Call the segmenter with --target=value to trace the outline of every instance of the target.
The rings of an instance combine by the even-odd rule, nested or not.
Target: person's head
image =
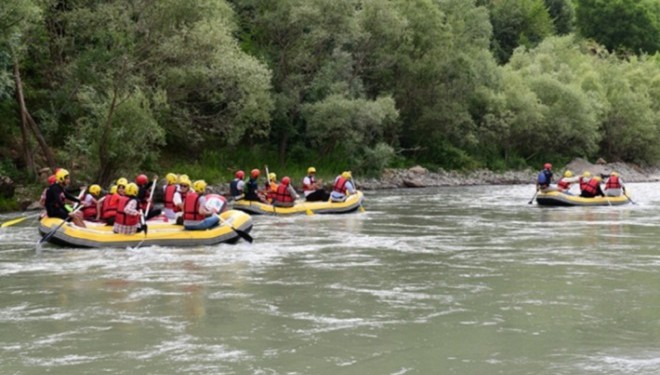
[[[241,170],[240,170],[235,173],[235,177],[240,180],[243,180],[245,175],[245,172]]]
[[[268,177],[270,182],[275,182],[277,180],[277,176],[274,172],[270,172],[272,173],[269,173]]]
[[[90,186],[89,191],[91,195],[98,197],[101,193],[101,188],[99,185],[95,184],[94,184]]]
[[[194,182],[193,187],[193,188],[196,193],[201,194],[205,193],[207,185],[207,183],[203,180],[198,180]]]
[[[290,178],[288,176],[284,176],[281,181],[282,184],[286,186],[288,186],[290,183]]]
[[[568,178],[573,177],[573,173],[569,170],[566,170],[564,173],[564,177]]]
[[[315,174],[316,172],[316,171],[315,167],[312,166],[308,168],[307,171],[308,174]]]
[[[65,169],[59,169],[55,175],[57,184],[58,183],[64,185],[68,184],[69,177],[70,179],[69,172]]]
[[[129,183],[128,185],[127,183],[125,190],[125,194],[132,197],[137,196],[139,188],[138,187],[136,183]]]
[[[616,177],[620,175],[615,171],[614,171],[613,172],[612,171],[610,175],[612,176],[615,176]]]
[[[110,191],[110,194],[114,194],[117,193],[117,185],[112,185],[109,191]]]
[[[258,169],[253,169],[250,174],[251,176],[251,178],[255,179],[259,177],[260,175],[260,170]]]
[[[139,186],[146,185],[148,182],[148,178],[146,175],[142,174],[141,174],[137,176],[136,175],[135,183]]]
[[[116,183],[118,187],[122,187],[125,188],[128,183],[128,180],[126,178],[122,177],[123,178],[119,178]]]
[[[600,176],[595,176],[592,178],[598,182],[601,182],[602,180]]]
[[[548,170],[552,170],[552,164],[550,163],[545,163],[544,165],[544,169]]]
[[[180,188],[182,192],[187,192],[192,184],[190,179],[187,175],[183,174],[179,176],[178,183]]]
[[[172,173],[168,173],[166,176],[166,180],[168,185],[172,185],[176,184],[178,180],[178,176],[176,174]]]
[[[351,179],[352,177],[352,175],[350,171],[344,171],[341,176],[345,179]]]
[[[591,177],[591,173],[588,171],[584,171],[582,175],[583,178],[589,178]]]

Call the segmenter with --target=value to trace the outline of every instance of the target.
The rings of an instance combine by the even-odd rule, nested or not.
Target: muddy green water
[[[0,230],[0,374],[368,374],[659,374],[660,370],[660,191],[658,184],[630,184],[636,205],[587,208],[544,208],[526,204],[534,192],[531,186],[508,186],[403,190],[366,193],[366,212],[339,216],[255,217],[254,243],[180,249],[166,248],[79,250],[45,246],[43,254],[35,254],[36,220]],[[0,222],[16,216],[1,215]]]

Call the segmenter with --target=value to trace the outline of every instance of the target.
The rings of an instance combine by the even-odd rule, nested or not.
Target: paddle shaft
[[[536,190],[533,196],[528,203],[528,204],[532,204],[538,193],[538,190]]]

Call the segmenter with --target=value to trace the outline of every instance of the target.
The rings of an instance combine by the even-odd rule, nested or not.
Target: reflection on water
[[[366,213],[291,217],[255,216],[254,243],[180,249],[165,248],[78,250],[45,246],[42,255],[35,255],[36,232],[34,219],[0,231],[0,373],[87,373],[101,371],[116,373],[255,374],[656,374],[660,352],[657,312],[660,308],[660,254],[657,250],[660,197],[656,184],[633,184],[635,206],[552,208],[526,204],[534,191],[530,186],[467,187],[385,191],[366,194]]]

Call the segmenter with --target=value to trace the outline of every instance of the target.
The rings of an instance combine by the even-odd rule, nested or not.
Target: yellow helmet
[[[127,184],[125,190],[125,194],[129,196],[137,196],[138,192],[138,187],[136,183],[130,182],[132,183]]]
[[[123,178],[119,178],[116,183],[117,186],[123,185],[125,188],[128,184],[128,180],[126,178],[122,177]]]
[[[602,181],[601,177],[599,176],[594,176],[593,179],[599,182]]]
[[[348,179],[352,178],[351,172],[349,171],[344,171],[341,176],[345,179]]]
[[[564,173],[564,177],[568,178],[573,177],[573,173],[569,170],[566,170]]]
[[[177,183],[178,179],[177,175],[173,173],[168,173],[166,176],[166,180],[168,184],[172,185]]]
[[[117,191],[117,185],[112,185],[110,189],[110,194],[115,194]]]
[[[67,177],[69,176],[69,172],[65,169],[59,169],[55,174],[57,183],[61,183],[64,182]]]
[[[268,174],[268,177],[269,181],[276,181],[277,177],[277,175],[273,172],[272,172]]]
[[[308,175],[309,174],[314,173],[316,173],[316,169],[313,167],[309,167],[307,170]]]
[[[193,187],[194,191],[201,194],[205,192],[207,185],[207,183],[203,180],[198,180],[194,182]]]
[[[614,171],[609,175],[614,176],[618,176],[620,175],[616,172]]]
[[[178,179],[178,183],[181,185],[186,185],[190,186],[192,184],[190,178],[185,174],[181,174]]]
[[[584,171],[582,175],[582,177],[589,178],[587,177],[591,177],[591,173],[588,171]]]
[[[101,188],[99,185],[95,184],[90,186],[89,191],[92,195],[99,196],[101,192]]]

